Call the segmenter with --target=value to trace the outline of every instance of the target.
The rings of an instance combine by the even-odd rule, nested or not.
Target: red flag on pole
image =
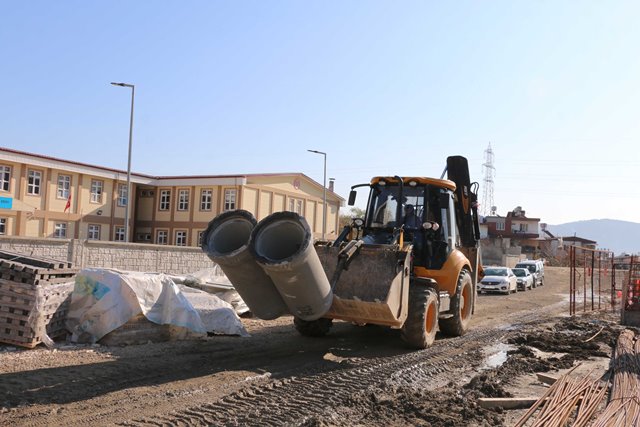
[[[71,206],[71,195],[70,192],[63,212],[66,212],[68,208],[69,210]]]

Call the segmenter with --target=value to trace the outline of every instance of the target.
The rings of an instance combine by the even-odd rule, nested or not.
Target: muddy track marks
[[[338,406],[352,395],[371,387],[381,386],[385,384],[408,385],[425,382],[439,376],[449,377],[453,371],[460,375],[461,370],[472,369],[477,362],[477,350],[503,337],[506,332],[498,330],[474,331],[463,337],[436,341],[436,345],[428,349],[390,357],[370,359],[355,367],[319,373],[314,375],[274,381],[264,385],[254,385],[209,404],[193,407],[156,417],[137,419],[122,424],[131,426],[148,425],[180,426],[187,425],[301,425],[308,418],[322,413],[331,407]]]

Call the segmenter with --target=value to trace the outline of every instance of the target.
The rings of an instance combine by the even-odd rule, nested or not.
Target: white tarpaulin
[[[141,313],[152,323],[179,326],[198,333],[210,332],[233,335],[247,335],[239,319],[228,304],[211,295],[199,296],[192,295],[206,318],[206,323],[198,311],[176,284],[167,275],[137,272],[128,272],[109,269],[90,268],[81,270],[77,275],[66,324],[72,333],[72,342],[95,342],[108,333],[120,327],[136,316]],[[204,300],[208,297],[216,300]]]
[[[238,315],[242,315],[248,313],[249,309],[219,266],[215,265],[214,267],[200,270],[185,276],[179,276],[178,280],[173,279],[177,283],[183,284],[190,287],[199,289],[214,295],[232,305],[235,311]]]

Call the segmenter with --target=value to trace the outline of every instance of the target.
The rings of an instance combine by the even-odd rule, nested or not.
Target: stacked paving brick
[[[65,323],[77,271],[70,262],[30,256],[0,250],[0,342],[29,348],[33,348],[42,342],[49,344],[51,340],[66,334]]]

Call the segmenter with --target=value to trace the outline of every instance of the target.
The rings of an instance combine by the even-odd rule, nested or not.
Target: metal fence
[[[577,310],[588,311],[610,310],[620,312],[622,324],[634,325],[640,317],[640,257],[627,256],[623,257],[615,257],[613,253],[609,251],[570,246],[569,250],[570,268],[570,315],[575,315]]]
[[[623,324],[631,326],[640,326],[640,257],[629,256],[628,259],[628,263],[621,263],[621,267],[628,267],[625,279],[624,278],[622,289],[622,296],[623,300],[622,307],[622,316],[621,320]]]

